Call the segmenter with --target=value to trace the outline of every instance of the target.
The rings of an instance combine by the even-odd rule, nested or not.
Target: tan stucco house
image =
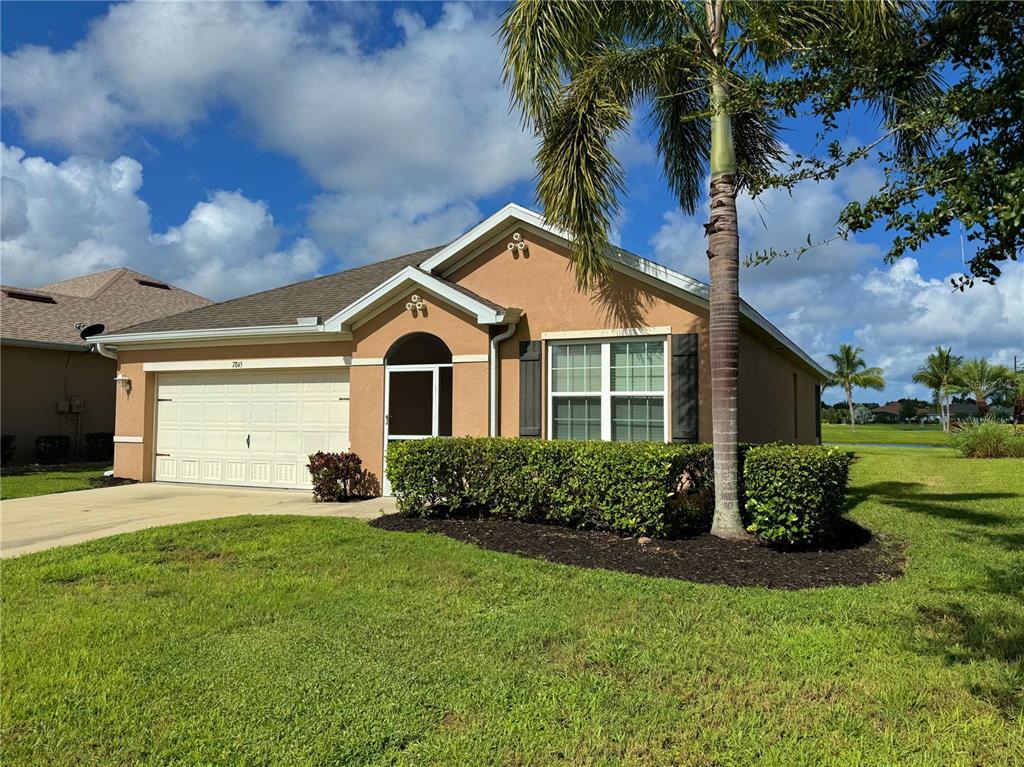
[[[117,394],[115,474],[143,480],[306,488],[306,455],[317,450],[357,452],[370,472],[382,479],[387,442],[436,435],[497,435],[509,437],[679,441],[707,441],[711,436],[707,285],[634,255],[616,251],[612,286],[600,295],[577,293],[567,257],[568,238],[533,211],[511,204],[447,245],[190,311],[99,338],[109,348],[116,348],[123,388]],[[827,372],[747,304],[742,305],[740,440],[754,442],[773,441],[818,442],[820,386]]]
[[[212,303],[207,299],[153,277],[125,268],[114,268],[33,288],[0,285],[0,432],[14,437],[14,461],[32,460],[35,440],[39,435],[60,434],[70,437],[72,458],[81,457],[83,436],[90,433],[110,433],[114,431],[116,361],[96,353],[90,341],[82,338],[81,330],[101,324],[108,332]]]

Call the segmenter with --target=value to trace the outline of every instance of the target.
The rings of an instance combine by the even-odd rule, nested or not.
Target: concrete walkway
[[[144,483],[63,493],[4,501],[0,506],[0,556],[9,557],[141,529],[190,521],[251,514],[288,514],[372,519],[395,510],[394,499],[389,497],[349,503],[313,503],[309,492],[161,483]]]

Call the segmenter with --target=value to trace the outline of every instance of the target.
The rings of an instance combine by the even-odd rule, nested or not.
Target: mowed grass
[[[4,500],[71,491],[89,489],[93,487],[90,480],[102,477],[105,472],[112,467],[108,464],[83,464],[74,466],[67,466],[51,471],[29,471],[17,470],[12,474],[6,469],[0,478],[0,500]]]
[[[863,524],[907,543],[905,578],[867,587],[786,592],[720,587],[561,566],[482,550],[435,535],[386,533],[349,519],[235,518],[146,531],[3,562],[1,763],[15,765],[347,765],[861,765],[1014,765],[1024,761],[1024,460],[971,461],[944,450],[863,448],[853,470],[853,516]]]
[[[863,444],[881,444],[948,445],[948,437],[937,424],[918,425],[914,424],[867,424],[857,425],[852,431],[848,424],[822,424],[822,441],[828,443]]]

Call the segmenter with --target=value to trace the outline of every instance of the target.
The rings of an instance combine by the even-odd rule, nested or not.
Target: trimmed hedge
[[[772,444],[752,448],[747,452],[743,466],[748,530],[761,540],[773,544],[798,545],[812,543],[833,531],[844,510],[844,496],[848,483],[852,455],[838,448],[803,445]]]
[[[440,437],[421,440],[395,441],[388,446],[387,473],[401,513],[412,516],[459,516],[483,514],[512,519],[609,530],[622,534],[666,537],[689,531],[709,529],[714,506],[713,455],[710,444],[625,443],[498,438]],[[741,457],[765,456],[755,462],[754,490],[747,492],[747,505],[753,502],[757,510],[749,519],[753,533],[772,543],[800,543],[819,538],[841,514],[849,457],[841,451],[813,446],[778,446],[741,446]],[[795,466],[780,473],[799,485],[788,490],[783,503],[773,503],[775,489],[765,467],[781,461]],[[816,484],[838,481],[839,493],[815,493]],[[785,513],[784,533],[766,523]],[[802,498],[810,503],[805,514],[794,510]]]
[[[68,435],[56,434],[38,436],[35,440],[34,447],[34,454],[37,462],[41,464],[53,464],[67,461],[71,451],[71,440]]]
[[[113,433],[87,433],[84,435],[85,449],[85,460],[95,462],[112,460],[114,453]]]

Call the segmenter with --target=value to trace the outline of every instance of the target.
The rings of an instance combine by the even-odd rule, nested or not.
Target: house
[[[871,410],[872,415],[875,423],[900,423],[901,403],[897,402],[887,402],[887,403]]]
[[[712,439],[707,285],[627,252],[612,253],[613,279],[599,295],[577,292],[569,262],[567,235],[530,210],[511,204],[448,244],[152,321],[98,339],[116,350],[124,387],[118,392],[115,455],[115,474],[142,480],[307,488],[306,455],[317,450],[357,452],[375,477],[384,478],[385,447],[390,441],[445,435],[694,442]],[[743,302],[740,346],[739,439],[747,442],[785,441],[818,442],[820,388],[828,373],[756,311]]]
[[[212,303],[206,299],[130,269],[117,268],[54,283],[34,290],[0,285],[0,390],[0,427],[4,435],[14,435],[14,460],[31,460],[36,437],[45,434],[65,434],[71,438],[72,458],[81,455],[85,433],[114,431],[116,361],[93,352],[91,342],[82,339],[80,329],[99,324],[114,330]]]

